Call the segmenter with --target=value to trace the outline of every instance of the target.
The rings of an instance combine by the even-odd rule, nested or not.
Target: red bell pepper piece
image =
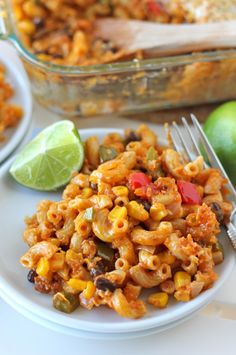
[[[182,181],[177,181],[177,185],[179,192],[181,195],[183,203],[190,204],[201,204],[202,202],[201,196],[199,194],[195,185],[192,183],[184,181],[180,180]]]
[[[150,184],[151,183],[151,179],[148,176],[141,172],[136,172],[138,173],[132,173],[129,177],[129,185],[132,190],[136,190],[136,189],[144,187]]]
[[[155,0],[148,0],[146,6],[147,6],[147,10],[151,13],[158,16],[162,14],[163,12],[163,8],[161,4],[160,4]]]

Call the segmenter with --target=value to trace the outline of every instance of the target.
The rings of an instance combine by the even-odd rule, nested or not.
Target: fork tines
[[[231,215],[229,223],[226,224],[227,229],[227,233],[235,250],[236,250],[236,229],[235,224],[233,220],[236,213],[235,202],[236,196],[236,192],[234,187],[223,167],[219,159],[213,149],[200,124],[196,117],[192,113],[191,116],[192,126],[190,126],[187,120],[183,116],[182,121],[183,125],[183,129],[180,128],[175,121],[172,125],[173,129],[173,132],[170,132],[173,144],[176,150],[179,151],[182,149],[185,154],[189,160],[197,156],[202,155],[201,151],[199,148],[199,143],[203,147],[207,157],[211,166],[219,170],[223,176],[227,179],[228,183],[228,187],[232,196],[233,200],[234,210]],[[175,138],[178,137],[178,140]],[[204,165],[207,166],[207,164]]]

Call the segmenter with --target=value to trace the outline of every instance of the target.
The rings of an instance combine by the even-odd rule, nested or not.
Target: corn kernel
[[[96,287],[92,281],[88,281],[87,284],[86,288],[84,289],[83,294],[84,298],[88,300],[92,297],[93,297],[94,294],[96,290]]]
[[[113,192],[115,196],[119,197],[120,196],[128,196],[129,191],[127,187],[125,186],[117,186],[112,188],[112,192]]]
[[[46,277],[48,273],[50,268],[49,262],[46,257],[41,257],[37,265],[36,272],[39,276]]]
[[[83,189],[81,195],[83,198],[88,198],[92,196],[93,195],[93,191],[90,187],[86,187],[84,188]]]
[[[18,23],[19,30],[28,35],[32,35],[35,31],[36,30],[35,26],[31,21],[27,20],[23,20]]]
[[[74,278],[72,278],[67,282],[68,286],[69,286],[75,290],[79,292],[80,292],[86,289],[87,285],[88,282],[83,280],[81,280]]]
[[[110,221],[114,221],[118,219],[125,219],[127,216],[127,211],[126,207],[123,207],[117,206],[115,207],[109,212],[108,217]]]
[[[165,264],[171,265],[175,262],[176,258],[174,255],[170,254],[170,252],[168,251],[164,251],[160,253],[158,253],[159,260],[160,258],[161,263],[167,263]]]
[[[161,308],[165,308],[167,306],[169,297],[168,298],[168,294],[164,292],[159,292],[157,293],[151,294],[148,298],[148,303],[152,304],[154,307]]]
[[[175,273],[174,277],[174,281],[176,290],[177,290],[182,287],[185,286],[189,285],[191,282],[191,277],[187,272],[181,271],[179,271]]]
[[[153,205],[152,205],[150,209],[150,215],[153,220],[158,222],[162,220],[162,219],[168,215],[168,212],[165,207],[162,203],[157,203]]]
[[[144,221],[148,219],[149,217],[149,213],[145,210],[143,205],[138,203],[135,201],[130,201],[127,206],[128,214],[131,217],[136,219],[140,221]]]

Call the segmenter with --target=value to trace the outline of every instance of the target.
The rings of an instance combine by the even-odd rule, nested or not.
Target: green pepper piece
[[[114,260],[114,251],[111,247],[107,245],[107,243],[98,242],[96,243],[97,247],[97,255],[104,259],[105,260],[109,262],[113,262]]]
[[[151,146],[148,150],[146,155],[146,159],[149,160],[156,160],[158,157],[157,152],[153,146]]]
[[[93,221],[94,213],[94,209],[95,208],[92,207],[88,208],[85,210],[84,217],[86,220],[90,222]]]
[[[216,252],[220,251],[223,255],[224,257],[224,250],[222,244],[218,241],[217,240],[216,244],[213,245],[212,251],[215,252]]]
[[[107,161],[111,160],[117,157],[118,155],[118,154],[117,150],[113,147],[108,147],[101,145],[99,148],[100,162],[103,163]]]
[[[53,306],[58,310],[65,313],[72,313],[79,305],[79,300],[78,295],[74,295],[66,292],[57,292],[53,297]]]

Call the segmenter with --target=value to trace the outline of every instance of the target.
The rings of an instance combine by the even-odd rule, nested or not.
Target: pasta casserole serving
[[[34,215],[26,218],[26,228],[23,233],[23,238],[30,248],[19,260],[23,266],[29,269],[28,278],[38,292],[51,294],[54,307],[59,311],[70,313],[80,305],[89,310],[104,305],[116,311],[120,316],[134,319],[143,317],[147,312],[147,304],[160,309],[167,307],[170,299],[180,302],[190,301],[212,286],[217,279],[215,265],[223,262],[224,254],[217,237],[220,231],[220,224],[227,222],[233,206],[227,199],[226,181],[217,169],[205,168],[202,155],[190,162],[183,156],[172,148],[171,143],[165,147],[158,143],[156,135],[145,125],[141,125],[136,131],[126,129],[124,137],[117,133],[108,134],[100,144],[97,137],[90,137],[84,142],[85,160],[81,171],[75,173],[69,184],[65,187],[61,201],[41,200]],[[150,289],[146,294],[143,289]]]

